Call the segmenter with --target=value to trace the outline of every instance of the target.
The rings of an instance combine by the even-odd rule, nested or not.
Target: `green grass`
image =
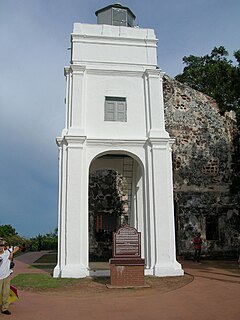
[[[63,288],[63,287],[77,283],[78,283],[82,280],[76,279],[70,279],[54,278],[48,274],[19,274],[11,280],[11,283],[19,289],[34,289],[39,290],[54,289]]]
[[[54,269],[56,265],[55,264],[51,264],[37,265],[38,264],[34,265],[36,264],[29,266],[29,268],[44,269]]]
[[[35,263],[56,263],[57,261],[57,254],[55,253],[51,254],[46,254],[44,255],[34,262]]]

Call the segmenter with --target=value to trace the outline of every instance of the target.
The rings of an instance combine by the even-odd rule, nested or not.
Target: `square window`
[[[127,111],[126,98],[120,97],[105,97],[105,108],[104,119],[105,121],[109,121],[126,122],[127,120]]]

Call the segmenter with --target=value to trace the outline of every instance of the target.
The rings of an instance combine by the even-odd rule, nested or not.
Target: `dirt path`
[[[123,291],[119,294],[113,291],[106,293],[85,295],[77,294],[80,290],[86,290],[86,287],[79,288],[79,290],[56,292],[46,292],[41,294],[33,292],[21,291],[20,293],[21,299],[11,306],[12,315],[10,319],[25,320],[61,320],[65,319],[102,320],[139,320],[143,319],[152,320],[193,320],[196,318],[199,320],[240,320],[240,306],[239,302],[240,292],[240,273],[237,264],[232,263],[214,262],[204,262],[201,264],[183,261],[183,265],[186,272],[194,277],[194,280],[182,287],[165,293],[156,290],[151,292],[146,290],[136,294],[133,290]],[[17,261],[16,272],[20,273],[32,269],[27,269],[27,265],[23,261],[26,257],[22,256],[21,260]],[[1,315],[3,318],[8,316]]]

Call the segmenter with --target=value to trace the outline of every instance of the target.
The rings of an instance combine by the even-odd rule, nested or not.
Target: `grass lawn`
[[[73,279],[53,278],[51,275],[47,274],[19,274],[11,280],[11,284],[15,286],[19,289],[35,289],[39,290],[54,289],[62,288],[76,283],[80,283],[82,279]]]
[[[36,263],[57,263],[57,253],[53,253],[51,254],[46,254],[44,255],[34,262],[34,263],[38,264]]]
[[[47,269],[51,270],[54,269],[55,265],[56,264],[41,264],[39,265],[35,264],[28,267],[31,268],[43,269]]]

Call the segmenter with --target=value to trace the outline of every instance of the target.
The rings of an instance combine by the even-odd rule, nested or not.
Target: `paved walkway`
[[[29,265],[33,264],[35,261],[44,255],[48,253],[48,251],[42,251],[38,252],[29,252],[21,255],[15,258],[14,261],[16,264],[15,269],[14,267],[13,277],[17,275],[18,274],[39,273],[47,273],[47,271],[43,269],[29,268]]]
[[[89,297],[62,296],[49,292],[44,294],[40,294],[32,292],[20,292],[20,300],[14,303],[11,307],[12,315],[10,319],[15,320],[61,320],[65,319],[98,320],[139,320],[143,319],[150,320],[240,320],[240,270],[237,265],[229,262],[229,267],[220,262],[203,262],[202,265],[184,261],[182,262],[185,272],[194,276],[194,280],[187,285],[176,290],[162,294],[148,294],[125,296],[125,293],[118,296],[108,294],[106,298],[104,295]],[[17,259],[15,270],[15,274],[29,271],[28,266],[24,261],[31,263],[44,253],[30,253],[23,255]],[[0,315],[0,317],[5,318],[8,316]],[[37,272],[44,272],[44,270],[40,270]]]

